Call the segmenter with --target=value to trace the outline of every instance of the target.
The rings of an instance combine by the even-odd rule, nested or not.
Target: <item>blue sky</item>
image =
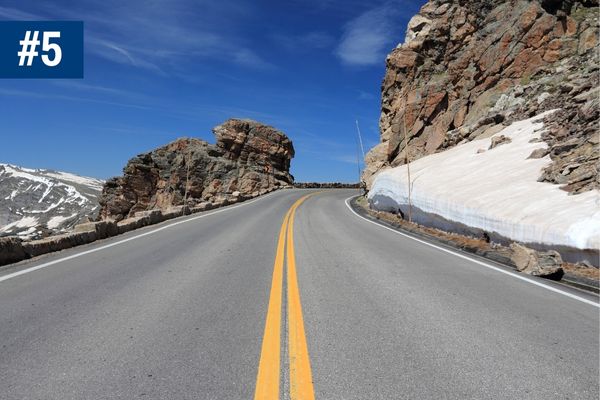
[[[378,142],[378,124],[381,82],[385,71],[385,55],[403,40],[407,22],[425,1],[288,0],[284,1],[200,0],[103,0],[21,1],[4,0],[0,6],[0,20],[83,20],[85,28],[85,78],[80,80],[0,80],[0,161],[35,168],[50,168],[101,178],[120,175],[127,159],[183,136],[200,138],[214,143],[211,128],[229,118],[252,118],[283,130],[293,141],[296,151],[291,170],[297,181],[357,181],[355,119],[359,120],[366,147],[370,148]]]

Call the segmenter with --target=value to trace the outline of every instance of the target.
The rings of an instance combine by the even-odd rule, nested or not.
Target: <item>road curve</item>
[[[291,225],[283,220],[294,203],[312,190],[286,190],[215,213],[210,212],[177,220],[179,224],[154,232],[172,221],[92,244],[0,269],[0,399],[248,399],[254,397],[262,346],[268,329],[267,310],[274,296],[281,295],[280,398],[304,398],[296,393],[324,399],[598,399],[599,308],[507,275],[402,236],[357,217],[345,205],[344,200],[357,192],[350,190],[333,190],[316,193],[298,205]],[[290,325],[301,321],[308,359],[303,367],[313,379],[309,392],[290,388],[290,350]],[[289,227],[281,289],[273,290],[276,255],[282,232]],[[92,249],[86,254],[1,281],[3,277]],[[133,240],[105,247],[129,238]],[[595,297],[576,294],[597,301]]]

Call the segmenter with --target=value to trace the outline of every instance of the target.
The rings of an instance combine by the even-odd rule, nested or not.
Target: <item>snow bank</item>
[[[546,147],[546,143],[531,140],[538,138],[543,129],[542,118],[546,113],[530,119],[514,123],[494,136],[505,135],[513,140],[489,150],[491,138],[477,140],[459,145],[443,152],[424,157],[410,164],[412,187],[412,204],[423,212],[438,215],[448,220],[497,234],[516,241],[549,245],[561,245],[582,249],[600,249],[600,198],[598,190],[571,196],[554,184],[537,182],[542,169],[550,163],[549,156],[539,159],[527,159],[533,150]],[[384,211],[406,210],[407,198],[407,171],[405,165],[379,172],[368,195],[369,200],[374,208]]]

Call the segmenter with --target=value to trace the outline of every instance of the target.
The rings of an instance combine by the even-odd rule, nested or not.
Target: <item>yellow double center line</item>
[[[270,295],[255,391],[255,400],[275,400],[279,398],[281,351],[281,326],[284,256],[287,236],[287,291],[288,313],[288,340],[290,392],[290,400],[314,400],[314,393],[309,356],[306,340],[295,262],[293,231],[295,212],[302,202],[313,194],[298,199],[288,211],[284,218],[279,235],[273,273]]]

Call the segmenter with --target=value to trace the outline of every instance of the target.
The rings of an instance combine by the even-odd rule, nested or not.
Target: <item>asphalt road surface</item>
[[[285,190],[235,206],[173,220],[99,242],[0,269],[0,399],[335,399],[599,399],[599,310],[595,296],[539,279],[528,280],[406,237],[357,216],[346,206],[345,199],[357,193],[352,190],[307,191]]]

